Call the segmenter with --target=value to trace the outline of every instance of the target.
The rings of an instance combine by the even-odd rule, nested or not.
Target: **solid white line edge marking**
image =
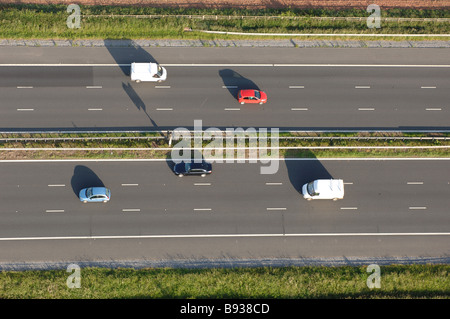
[[[449,68],[450,64],[433,65],[433,64],[428,65],[424,64],[353,64],[295,64],[297,63],[289,64],[220,64],[197,64],[193,63],[191,64],[161,64],[162,66],[185,67],[199,67],[203,66],[210,67],[242,66],[259,67],[281,67],[285,66],[290,67],[414,67]],[[68,67],[66,66],[77,67],[95,66],[102,67],[112,67],[131,66],[131,64],[102,64],[98,63],[88,64],[84,63],[74,64],[53,64],[44,63],[40,64],[0,64],[0,67],[20,67],[24,66],[59,67]]]
[[[203,234],[191,235],[187,234],[183,235],[138,235],[96,236],[66,236],[44,237],[20,237],[0,238],[0,241],[9,241],[32,240],[68,240],[72,239],[76,240],[85,239],[148,239],[181,238],[225,238],[248,237],[333,237],[356,236],[450,236],[450,232],[435,232],[423,233],[419,232],[417,233],[320,233],[302,234],[298,233],[286,234],[215,234]]]
[[[450,161],[450,157],[444,158],[379,158],[373,157],[375,158],[322,158],[319,157],[315,158],[235,158],[230,160],[234,161],[238,161],[245,160],[249,161],[254,160],[259,160],[263,159],[268,160],[291,161],[291,160],[308,161],[375,161],[403,161],[401,160],[410,161],[427,161],[431,160],[438,161]],[[41,159],[37,160],[33,159],[26,160],[0,160],[0,162],[9,163],[16,162],[20,163],[37,162],[89,162],[137,162],[135,161],[148,162],[156,161],[159,162],[166,162],[166,159]],[[204,158],[207,160],[209,158]]]

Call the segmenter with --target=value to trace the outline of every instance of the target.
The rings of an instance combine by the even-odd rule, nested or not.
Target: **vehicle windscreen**
[[[163,74],[163,69],[159,64],[158,66],[158,70],[157,74],[160,76],[164,75]]]
[[[92,195],[92,188],[88,188],[86,191],[86,195],[89,199]]]
[[[310,196],[314,196],[319,194],[317,193],[316,193],[314,189],[313,182],[311,182],[307,184],[307,191]]]
[[[258,99],[260,99],[260,92],[255,90],[254,93],[255,91],[255,97]]]

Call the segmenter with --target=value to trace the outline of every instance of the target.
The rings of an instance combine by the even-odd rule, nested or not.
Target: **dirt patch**
[[[389,8],[434,9],[446,9],[450,8],[450,0],[0,0],[4,4],[8,3],[23,4],[29,3],[36,4],[70,4],[74,3],[82,5],[124,5],[162,7],[178,7],[221,8],[240,8],[253,9],[276,8],[329,8],[333,9],[352,8],[360,8],[365,9],[369,5],[374,3],[385,9]]]

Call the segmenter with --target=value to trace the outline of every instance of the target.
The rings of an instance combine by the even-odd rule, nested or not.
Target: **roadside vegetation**
[[[97,133],[93,134],[85,133],[77,134],[63,133],[11,134],[1,133],[0,138],[0,159],[76,159],[80,158],[101,159],[127,159],[131,158],[150,159],[163,159],[170,158],[173,147],[177,147],[179,140],[172,140],[167,133],[162,134],[155,132],[141,133],[121,133],[111,134]],[[450,157],[450,133],[420,133],[352,132],[345,133],[295,132],[279,133],[279,157],[313,157],[317,158],[330,157]],[[242,141],[235,140],[232,147],[245,147],[245,158],[253,158],[253,147],[270,148],[272,139],[269,133],[267,141],[250,141],[248,137]],[[213,148],[210,140],[203,140],[201,148]],[[238,158],[240,150],[235,149],[235,157]],[[230,147],[223,138],[223,147]],[[192,137],[191,147],[195,147]],[[267,154],[272,154],[269,148]],[[227,152],[223,151],[224,157]]]
[[[261,10],[186,8],[182,9],[168,8],[109,6],[81,6],[81,29],[69,29],[66,24],[69,14],[65,5],[26,5],[22,4],[10,5],[0,5],[0,19],[2,26],[0,30],[0,39],[67,39],[71,40],[82,39],[198,39],[207,40],[230,39],[257,39],[259,36],[239,35],[211,34],[202,33],[197,30],[256,33],[361,33],[420,34],[450,34],[450,26],[448,21],[401,20],[383,21],[381,29],[368,29],[366,19],[370,14],[364,10],[291,9],[277,10],[273,9]],[[450,18],[450,12],[443,10],[382,9],[382,18],[403,18],[436,19]],[[315,36],[314,39],[327,39],[380,40],[380,37],[323,37]],[[448,39],[440,37],[425,38],[419,37],[398,38],[388,37],[384,40],[399,40]],[[260,36],[261,39],[288,39],[290,37]],[[345,17],[362,17],[362,20],[339,20]],[[148,17],[148,15],[166,15],[166,17]],[[311,37],[291,37],[297,39],[311,39]]]
[[[380,288],[368,288],[367,281],[370,275],[366,266],[354,266],[326,267],[322,266],[294,267],[222,268],[188,269],[166,268],[130,269],[81,268],[80,288],[68,288],[67,279],[70,274],[66,270],[30,271],[0,271],[0,299],[59,299],[146,298],[214,298],[313,299],[317,298],[338,299],[421,299],[448,299],[450,295],[450,265],[390,265],[380,267]]]

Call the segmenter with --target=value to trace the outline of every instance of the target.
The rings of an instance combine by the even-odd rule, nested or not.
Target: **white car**
[[[161,82],[167,80],[167,72],[165,68],[161,66],[157,63],[137,63],[133,62],[131,65],[131,80],[138,82],[144,81],[151,82]]]
[[[344,198],[344,184],[343,180],[339,179],[318,179],[303,185],[302,190],[303,197],[308,200],[317,199],[331,199],[336,200]]]

